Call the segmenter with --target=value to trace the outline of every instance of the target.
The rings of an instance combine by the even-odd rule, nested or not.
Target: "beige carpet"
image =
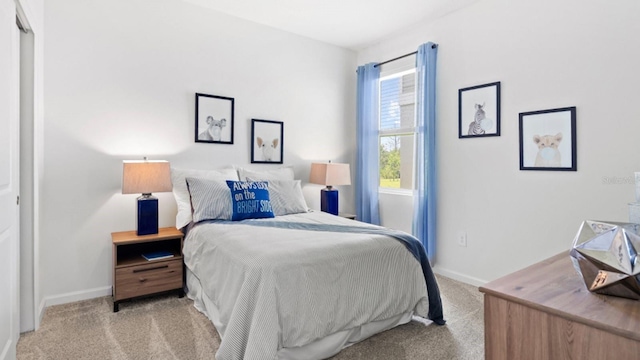
[[[47,308],[39,331],[22,334],[17,346],[17,358],[22,360],[41,359],[112,359],[124,360],[151,359],[213,359],[220,340],[211,322],[194,308],[191,300],[173,295],[163,295],[135,301],[122,303],[118,313],[113,313],[111,297],[106,297]],[[476,360],[484,358],[484,345],[482,297],[477,288],[438,276],[447,325],[440,326],[416,320],[377,335],[342,351],[331,360],[360,359],[364,360],[381,359],[389,360],[462,359]]]

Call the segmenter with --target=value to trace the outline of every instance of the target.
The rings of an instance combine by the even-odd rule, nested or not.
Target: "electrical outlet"
[[[458,245],[462,247],[467,247],[467,235],[465,231],[460,231],[458,234],[457,241],[458,239]]]

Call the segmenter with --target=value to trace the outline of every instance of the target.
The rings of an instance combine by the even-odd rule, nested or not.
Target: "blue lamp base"
[[[330,213],[338,216],[338,190],[330,188],[326,188],[321,190],[321,210],[324,212]]]
[[[137,198],[137,235],[141,235],[158,234],[158,199],[150,194],[144,194]]]

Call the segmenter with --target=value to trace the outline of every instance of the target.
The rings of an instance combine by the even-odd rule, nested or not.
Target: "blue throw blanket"
[[[217,223],[237,224],[278,228],[287,229],[293,229],[314,231],[373,234],[390,236],[403,243],[410,253],[420,262],[427,288],[429,304],[428,318],[438,325],[444,325],[446,322],[443,317],[443,311],[439,288],[427,257],[426,251],[420,242],[415,237],[403,232],[381,227],[372,228],[368,227],[325,224],[290,222],[262,221],[244,221],[240,222],[226,221],[214,221]]]

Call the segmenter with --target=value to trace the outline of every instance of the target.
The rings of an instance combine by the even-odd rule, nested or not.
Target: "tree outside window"
[[[379,167],[380,171],[380,188],[413,189],[414,147],[415,121],[415,70],[410,70],[380,79],[380,135],[379,139],[380,161]]]

